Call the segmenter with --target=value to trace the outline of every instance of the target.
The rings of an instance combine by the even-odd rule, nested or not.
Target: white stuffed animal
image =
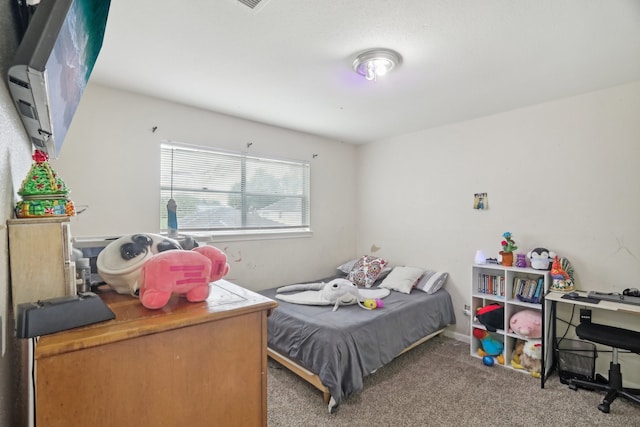
[[[523,369],[529,371],[531,375],[537,378],[541,377],[542,344],[540,339],[530,339],[523,342],[522,352],[519,356],[519,361],[515,356],[512,362],[512,366],[518,369]]]
[[[334,304],[333,311],[336,311],[339,305],[343,304],[347,305],[357,303],[365,308],[361,303],[362,298],[360,297],[358,289],[356,285],[348,280],[339,278],[331,281],[326,284],[321,291],[321,297]]]
[[[389,295],[390,291],[387,289],[365,289],[361,290],[354,284],[346,279],[338,278],[332,280],[327,283],[316,283],[291,285],[278,288],[276,298],[287,302],[306,305],[334,305],[333,311],[336,311],[340,305],[345,305],[358,304],[359,306],[368,310],[373,309],[364,305],[362,302],[368,299],[376,299],[383,298]],[[291,291],[303,291],[295,294],[283,294]]]

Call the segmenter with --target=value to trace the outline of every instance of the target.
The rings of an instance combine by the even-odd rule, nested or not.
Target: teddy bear
[[[525,342],[525,340],[521,339],[516,339],[512,353],[512,357],[511,364],[514,367],[518,366],[518,370],[520,365],[520,360],[524,346]]]

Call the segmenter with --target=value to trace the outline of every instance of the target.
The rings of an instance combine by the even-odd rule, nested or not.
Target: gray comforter
[[[424,337],[455,322],[455,315],[450,295],[444,288],[431,295],[415,289],[408,295],[394,291],[384,299],[384,307],[369,311],[356,305],[342,306],[334,312],[331,306],[310,306],[294,304],[278,300],[279,305],[268,319],[268,346],[318,375],[325,386],[329,389],[336,406],[349,396],[362,390],[364,377],[391,361],[404,349]],[[276,292],[276,288],[259,292],[267,297],[275,299]]]

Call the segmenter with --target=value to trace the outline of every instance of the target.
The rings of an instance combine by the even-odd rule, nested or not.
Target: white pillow
[[[359,259],[360,258],[356,259],[355,259],[348,261],[341,265],[337,267],[337,271],[338,270],[346,274],[348,274],[353,268],[355,264]]]
[[[429,294],[432,294],[439,290],[445,283],[448,277],[448,272],[439,272],[427,270],[417,283],[416,288]]]
[[[421,268],[403,266],[399,266],[394,268],[382,282],[379,287],[393,290],[404,293],[409,294],[411,290],[418,280],[424,274],[425,270]]]

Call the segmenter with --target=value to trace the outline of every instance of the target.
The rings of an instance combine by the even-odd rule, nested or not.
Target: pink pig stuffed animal
[[[210,289],[209,284],[224,277],[229,271],[229,265],[225,253],[219,249],[212,246],[202,246],[189,251],[183,250],[172,250],[155,254],[142,265],[140,281],[141,285],[139,295],[142,304],[148,309],[159,309],[166,305],[173,293],[184,294],[189,302],[195,302],[203,301],[208,297]]]
[[[538,311],[529,309],[525,309],[517,312],[512,315],[509,322],[509,325],[512,332],[524,338],[531,339],[541,338],[542,332],[541,313]]]

